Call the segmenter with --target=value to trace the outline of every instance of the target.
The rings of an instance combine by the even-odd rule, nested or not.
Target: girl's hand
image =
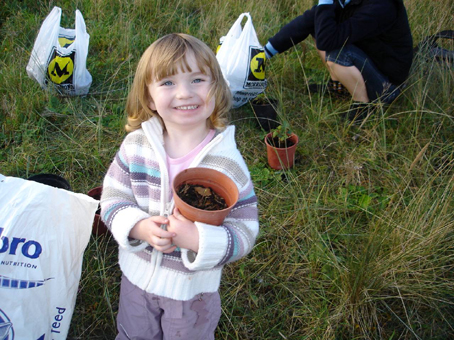
[[[189,249],[197,253],[199,248],[199,235],[198,230],[195,224],[191,221],[187,219],[181,214],[177,208],[175,208],[173,213],[174,214],[168,217],[169,223],[167,229],[170,232],[172,232],[177,235],[173,237],[173,243],[181,248]]]
[[[161,228],[161,224],[167,224],[169,223],[168,219],[162,216],[153,216],[146,219],[140,221],[132,228],[130,232],[129,237],[147,242],[155,249],[164,253],[170,253],[174,251],[176,247],[172,242],[172,238],[176,236],[175,232],[170,232],[165,230]]]

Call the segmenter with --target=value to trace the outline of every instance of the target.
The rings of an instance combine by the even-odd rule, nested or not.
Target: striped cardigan
[[[154,117],[142,124],[142,128],[127,135],[108,170],[104,180],[101,201],[101,216],[119,244],[119,262],[122,272],[133,284],[150,293],[177,300],[188,300],[201,293],[218,291],[223,266],[248,254],[253,248],[259,230],[258,219],[257,200],[247,167],[236,145],[234,137],[235,131],[234,126],[230,126],[215,136],[194,159],[190,167],[198,166],[211,168],[222,172],[232,178],[238,187],[240,195],[239,200],[225,220],[222,226],[217,226],[196,222],[199,234],[199,252],[195,253],[186,249],[178,249],[169,255],[155,250],[148,243],[128,238],[130,231],[137,222],[150,216],[171,214],[174,206],[169,180],[163,141],[163,130],[158,119]]]

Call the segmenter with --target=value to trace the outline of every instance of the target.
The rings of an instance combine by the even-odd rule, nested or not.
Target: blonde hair
[[[149,93],[148,86],[151,82],[160,80],[166,77],[176,75],[180,70],[192,72],[187,62],[187,53],[193,53],[199,68],[203,74],[210,74],[212,79],[212,85],[207,100],[211,99],[214,95],[215,101],[215,107],[209,119],[210,127],[221,129],[225,127],[227,123],[227,118],[231,105],[231,93],[223,76],[221,70],[214,53],[205,43],[194,37],[186,34],[177,33],[167,35],[157,40],[146,49],[139,61],[132,86],[126,102],[127,122],[125,128],[128,133],[140,128],[142,122],[146,121],[156,114],[160,118],[158,113],[149,108],[149,104],[152,99]]]

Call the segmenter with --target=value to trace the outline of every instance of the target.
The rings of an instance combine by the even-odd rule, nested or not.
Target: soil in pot
[[[267,137],[267,140],[270,145],[275,147],[276,148],[288,148],[294,145],[295,143],[295,141],[291,138],[289,138],[283,141],[281,140],[277,137]]]
[[[177,193],[180,198],[185,202],[190,205],[199,209],[212,211],[215,210],[222,210],[227,208],[228,206],[226,203],[224,198],[219,195],[211,188],[200,185],[194,184],[184,183],[177,188]]]
[[[174,177],[172,186],[175,205],[180,211],[183,216],[190,220],[209,224],[217,226],[222,224],[225,218],[236,203],[239,197],[238,189],[233,180],[226,175],[218,171],[212,169],[200,167],[185,169]],[[183,190],[183,196],[192,196],[188,203],[177,193]],[[209,202],[208,206],[210,210],[204,205]],[[194,206],[190,204],[198,205],[201,207]]]

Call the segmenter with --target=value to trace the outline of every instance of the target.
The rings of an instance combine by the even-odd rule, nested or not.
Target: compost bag
[[[75,305],[82,266],[83,254],[89,240],[94,216],[99,202],[86,195],[76,193],[28,180],[0,175],[0,339],[29,340],[66,339]]]
[[[242,13],[232,26],[227,34],[220,39],[221,43],[216,55],[224,77],[227,81],[233,97],[233,107],[236,108],[242,106],[265,90],[267,83],[265,75],[265,55],[263,46],[260,44],[249,13]],[[247,20],[242,28],[242,22],[245,17]]]
[[[43,22],[38,34],[26,69],[28,75],[39,83],[43,89],[53,85],[61,95],[86,95],[89,91],[90,86],[92,82],[92,77],[86,67],[89,42],[90,37],[86,30],[85,22],[80,11],[76,9],[75,29],[71,29],[60,27],[61,15],[61,8],[55,6]]]

